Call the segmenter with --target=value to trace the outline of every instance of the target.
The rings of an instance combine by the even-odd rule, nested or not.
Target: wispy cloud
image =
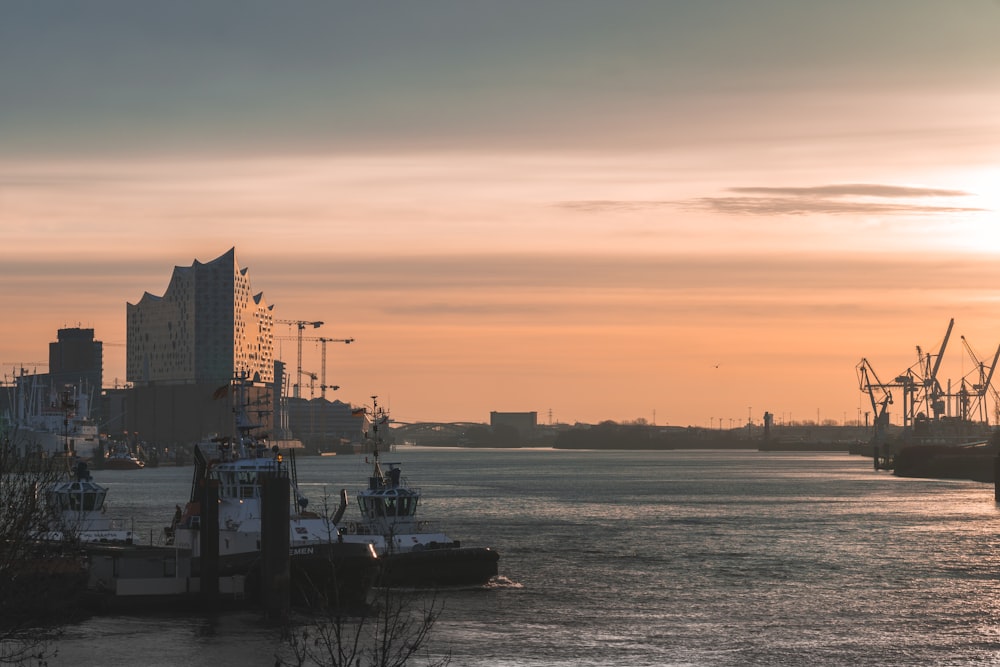
[[[736,215],[876,214],[881,215],[914,214],[943,214],[965,212],[978,212],[984,210],[979,208],[933,204],[920,201],[905,201],[935,198],[967,197],[973,194],[959,190],[861,183],[857,184],[836,184],[805,187],[734,187],[727,190],[741,196],[704,197],[681,202],[684,207]],[[880,199],[890,199],[895,201],[877,201]]]
[[[857,196],[891,198],[926,197],[959,197],[968,196],[973,194],[960,190],[910,187],[879,184],[838,184],[808,187],[732,187],[728,191],[749,194],[776,195],[780,196],[831,197]]]
[[[588,200],[564,201],[557,204],[561,208],[590,213],[645,211],[666,208],[705,210],[734,215],[876,214],[885,215],[908,214],[942,214],[964,212],[982,212],[981,208],[943,205],[911,200],[970,197],[975,194],[961,190],[860,183],[856,184],[836,184],[805,187],[735,187],[726,189],[732,196],[716,196],[679,200]]]
[[[820,197],[708,197],[686,201],[687,208],[706,209],[733,215],[797,215],[820,214],[877,214],[884,215],[907,214],[938,214],[983,211],[977,208],[904,204],[893,204],[870,202],[834,201]]]
[[[625,200],[576,200],[559,202],[555,205],[561,208],[583,212],[611,212],[620,211],[624,212],[635,211],[642,211],[661,208],[676,208],[679,202],[671,201]]]

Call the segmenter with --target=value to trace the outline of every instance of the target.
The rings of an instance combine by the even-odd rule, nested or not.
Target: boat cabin
[[[86,462],[79,462],[76,467],[73,479],[55,483],[46,490],[45,497],[49,507],[53,510],[61,513],[70,512],[99,512],[104,508],[105,500],[108,492],[106,488],[94,482]]]
[[[105,513],[108,489],[94,482],[91,477],[86,463],[82,462],[77,465],[74,479],[56,482],[44,490],[45,501],[53,516],[48,531],[39,535],[46,540],[61,540],[69,536],[86,543],[103,542],[113,542],[132,543],[134,535],[133,530],[125,519],[107,517]]]
[[[378,468],[373,476],[369,478],[369,487],[358,495],[359,508],[364,521],[370,524],[395,524],[414,521],[420,496],[420,492],[407,487],[401,483],[401,470],[393,464],[387,464],[391,467],[384,476]]]
[[[222,442],[213,452],[210,448],[207,454],[208,459],[204,473],[205,478],[219,481],[219,499],[241,501],[247,499],[261,500],[261,474],[286,471],[283,459],[276,446],[269,451],[262,443],[240,443],[237,447],[233,447],[227,442]]]
[[[88,479],[78,479],[70,482],[66,482],[55,485],[46,492],[46,500],[53,509],[60,512],[95,512],[103,509],[108,490]]]

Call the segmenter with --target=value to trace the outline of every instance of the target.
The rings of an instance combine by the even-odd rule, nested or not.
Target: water
[[[735,451],[571,452],[544,450],[466,450],[406,448],[385,458],[403,463],[404,474],[424,491],[423,517],[436,519],[449,535],[471,545],[491,545],[499,549],[501,580],[495,587],[447,593],[444,612],[429,641],[431,655],[452,655],[452,664],[509,667],[600,665],[977,665],[1000,662],[1000,593],[997,576],[1000,517],[991,486],[970,482],[901,479],[872,471],[870,460],[841,454],[794,454]],[[50,665],[271,665],[283,646],[277,632],[251,612],[213,617],[152,616],[99,618],[68,628]],[[189,495],[191,468],[97,472],[97,480],[110,486],[114,514],[133,514],[142,533],[158,530]],[[341,487],[356,491],[369,471],[361,457],[300,458],[299,481],[316,504],[325,494],[333,504]]]

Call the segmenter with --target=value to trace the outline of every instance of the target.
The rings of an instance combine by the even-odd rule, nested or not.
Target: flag
[[[353,416],[361,416],[365,414],[365,408],[361,407],[363,408],[356,408],[352,409],[351,414]]]
[[[218,400],[227,396],[230,388],[229,384],[221,386],[214,391],[211,398]]]

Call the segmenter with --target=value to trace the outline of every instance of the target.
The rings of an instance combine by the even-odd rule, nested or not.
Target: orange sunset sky
[[[125,382],[125,304],[165,290],[174,266],[212,260],[232,247],[279,319],[325,321],[308,335],[357,340],[328,348],[327,381],[342,388],[333,396],[360,405],[377,393],[397,420],[488,421],[490,411],[537,411],[542,423],[645,419],[659,424],[738,425],[769,410],[780,421],[862,419],[870,408],[858,389],[855,367],[864,356],[886,380],[917,362],[915,346],[937,352],[951,317],[956,325],[939,376],[957,383],[974,369],[960,335],[988,362],[1000,343],[1000,4],[994,0],[880,0],[876,2],[551,0],[281,3],[241,0],[154,3],[33,1],[1,4],[0,57],[0,362],[8,379],[17,364],[47,359],[47,345],[64,326],[92,327],[105,347],[105,383]],[[320,346],[306,342],[302,367],[320,373]],[[295,369],[295,343],[281,340],[281,357]]]

